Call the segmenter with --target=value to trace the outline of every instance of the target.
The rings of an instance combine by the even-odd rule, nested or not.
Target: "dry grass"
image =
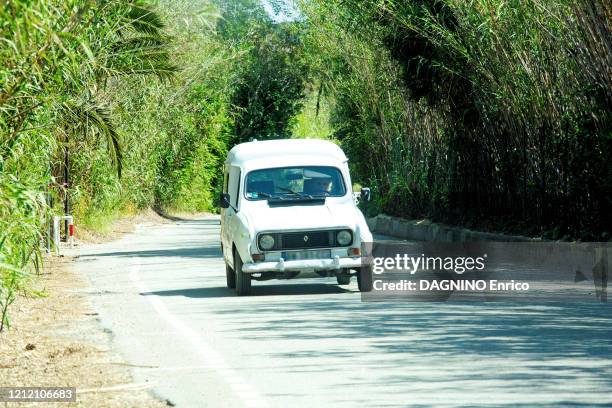
[[[156,224],[173,222],[161,216],[151,209],[147,209],[133,215],[125,215],[115,220],[104,228],[95,230],[77,226],[76,233],[76,240],[86,243],[99,243],[112,241],[118,239],[125,234],[133,232],[137,224],[145,224],[152,223]]]

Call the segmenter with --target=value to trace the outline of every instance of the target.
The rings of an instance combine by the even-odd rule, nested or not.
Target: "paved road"
[[[212,217],[155,226],[140,226],[134,233],[112,243],[81,247],[76,267],[90,279],[93,304],[105,326],[114,334],[114,344],[133,367],[136,382],[150,384],[154,393],[180,407],[268,406],[273,407],[401,407],[514,406],[533,407],[564,406],[612,406],[612,314],[609,306],[594,304],[525,304],[464,302],[454,303],[362,303],[354,281],[347,287],[338,287],[333,279],[255,282],[252,297],[237,297],[225,285],[224,267],[219,247],[219,220]]]

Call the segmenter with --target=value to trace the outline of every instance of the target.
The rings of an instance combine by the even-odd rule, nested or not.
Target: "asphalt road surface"
[[[284,281],[254,282],[253,297],[238,297],[225,286],[225,272],[219,244],[219,221],[216,217],[152,226],[139,226],[136,231],[115,242],[81,247],[76,267],[91,280],[90,296],[104,326],[112,332],[114,344],[133,368],[136,383],[148,384],[156,395],[180,407],[398,407],[519,406],[523,407],[576,406],[612,406],[612,314],[609,306],[595,303],[541,304],[482,302],[363,303],[354,278],[349,286],[338,287],[334,278]]]

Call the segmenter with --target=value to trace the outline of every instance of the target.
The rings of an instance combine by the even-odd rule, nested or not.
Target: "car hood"
[[[323,205],[298,206],[276,207],[272,208],[266,207],[250,208],[244,212],[255,232],[282,230],[299,230],[318,229],[336,227],[348,227],[355,230],[357,219],[355,215],[356,208],[347,204],[339,205],[338,204],[332,205],[327,204]]]

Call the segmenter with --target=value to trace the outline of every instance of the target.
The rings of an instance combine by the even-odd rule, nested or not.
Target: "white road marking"
[[[150,383],[135,383],[131,384],[122,384],[114,386],[93,388],[78,389],[78,394],[87,393],[93,393],[115,391],[130,391],[142,390],[153,387],[156,384]]]
[[[269,406],[265,399],[232,368],[227,364],[221,355],[217,352],[195,331],[171,313],[157,296],[146,296],[156,312],[193,345],[196,350],[201,354],[209,367],[215,370],[240,398],[243,404],[248,407],[267,407]],[[139,292],[144,293],[150,292],[147,286],[140,279],[140,273],[141,261],[139,257],[134,257],[129,277]]]

